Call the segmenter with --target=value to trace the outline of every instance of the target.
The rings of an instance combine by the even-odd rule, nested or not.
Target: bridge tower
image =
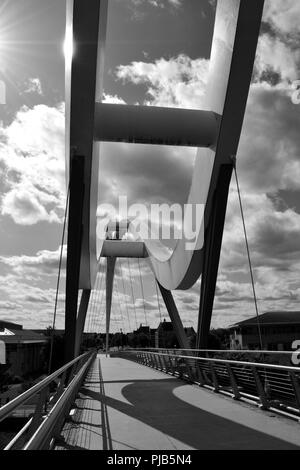
[[[66,292],[66,361],[71,360],[77,354],[91,291],[94,285],[99,261],[96,248],[96,215],[98,199],[99,141],[124,142],[198,147],[189,197],[187,203],[193,205],[202,204],[205,208],[193,250],[186,248],[186,239],[180,239],[172,252],[167,257],[165,247],[150,240],[140,240],[140,246],[129,247],[129,242],[117,241],[118,249],[125,256],[131,256],[135,249],[142,251],[152,270],[178,335],[182,326],[171,291],[177,289],[189,289],[201,275],[201,287],[199,313],[197,347],[202,349],[206,346],[210,326],[229,188],[233,165],[233,157],[237,152],[253,67],[263,8],[264,0],[218,0],[217,4],[205,106],[205,110],[192,110],[106,104],[102,103],[108,0],[67,0],[66,49],[75,51],[66,55],[66,157],[67,183],[70,190]],[[107,257],[107,320],[110,312],[115,257],[119,256],[112,240],[103,240],[100,252],[101,256]],[[78,294],[79,288],[82,293],[78,310]],[[182,336],[181,345],[185,344]]]

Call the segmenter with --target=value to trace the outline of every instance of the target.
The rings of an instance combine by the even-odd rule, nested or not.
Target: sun
[[[68,25],[66,28],[65,39],[63,45],[63,50],[65,58],[65,62],[67,67],[70,67],[72,60],[74,52],[73,34],[73,30],[72,25]]]

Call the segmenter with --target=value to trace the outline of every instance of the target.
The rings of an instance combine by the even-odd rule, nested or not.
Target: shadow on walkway
[[[100,401],[103,407],[110,407],[147,425],[160,431],[165,434],[182,442],[195,449],[300,449],[297,446],[224,418],[200,409],[177,398],[173,393],[174,389],[183,385],[182,381],[167,378],[155,380],[135,380],[121,388],[122,396],[132,404],[125,403],[119,400],[101,393],[94,392],[85,387],[81,388],[82,399],[84,396]],[[108,382],[103,384],[116,383],[124,384],[124,380]],[[223,405],[226,406],[226,400]]]

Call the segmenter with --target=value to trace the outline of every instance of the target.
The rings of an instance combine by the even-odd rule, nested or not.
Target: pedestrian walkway
[[[300,440],[299,423],[279,416],[269,411],[262,411],[251,405],[233,401],[232,399],[186,383],[163,373],[122,358],[98,356],[88,374],[76,401],[76,405],[64,427],[57,450],[72,449],[103,450],[141,450],[146,449],[159,450],[213,449],[300,449]]]

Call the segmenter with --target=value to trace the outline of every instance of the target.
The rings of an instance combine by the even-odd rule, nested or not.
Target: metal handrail
[[[250,400],[256,403],[263,409],[270,409],[298,420],[300,415],[300,367],[269,364],[262,362],[255,362],[194,356],[169,352],[161,352],[142,349],[121,351],[121,355],[137,362],[196,384],[202,387],[207,387],[217,392],[228,394],[236,400]]]
[[[72,380],[64,392],[34,434],[26,445],[25,444],[24,450],[38,450],[47,448],[52,436],[55,432],[59,423],[61,417],[64,413],[65,408],[71,403],[75,393],[78,388],[85,373],[94,358],[92,355],[83,366],[79,372]]]
[[[287,366],[279,365],[264,363],[258,363],[246,361],[230,360],[225,359],[211,358],[195,356],[189,356],[177,354],[163,353],[151,351],[139,350],[134,350],[132,352],[139,353],[151,352],[151,354],[160,355],[177,358],[187,359],[189,360],[193,359],[198,361],[203,360],[210,362],[217,363],[215,362],[226,364],[235,364],[242,365],[259,367],[272,369],[277,369],[296,372],[300,372],[300,367]],[[130,350],[127,352],[131,352]]]
[[[10,402],[0,408],[0,421],[4,420],[14,411],[27,402],[30,398],[38,396],[35,402],[35,408],[28,421],[6,446],[3,450],[21,449],[43,449],[47,447],[60,432],[70,408],[75,400],[76,396],[87,370],[96,354],[96,351],[90,351],[74,359]],[[50,384],[56,381],[56,387],[54,391],[50,393]]]
[[[29,389],[11,401],[0,408],[0,422],[6,418],[16,409],[45,388],[46,387],[64,372],[66,371],[73,365],[86,357],[92,353],[88,352],[71,361]]]
[[[218,350],[210,349],[200,349],[186,348],[188,349],[180,348],[170,348],[164,347],[166,348],[140,348],[137,350],[142,351],[154,351],[152,352],[159,351],[195,351],[201,353],[237,353],[242,354],[246,353],[253,354],[266,354],[273,355],[271,354],[277,355],[284,354],[288,355],[289,354],[293,354],[297,351],[293,350],[289,351],[257,350],[248,350],[242,349],[236,350],[222,349]]]

